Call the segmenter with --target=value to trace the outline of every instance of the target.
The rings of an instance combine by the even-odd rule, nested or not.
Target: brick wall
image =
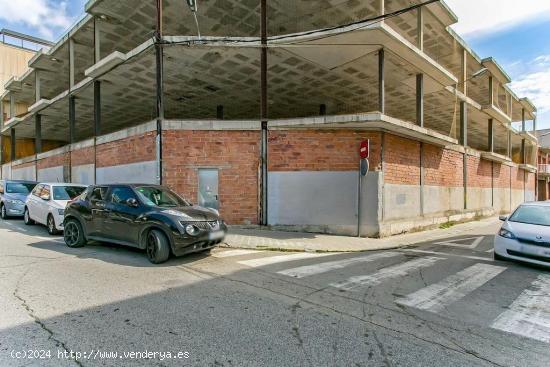
[[[511,167],[510,167],[506,165],[495,163],[493,172],[494,174],[494,187],[497,188],[502,188],[509,189],[510,187],[510,181]]]
[[[223,218],[230,224],[258,224],[258,199],[259,185],[258,181],[259,175],[260,141],[261,135],[259,131],[207,131],[169,130],[163,132],[163,183],[193,202],[197,203],[198,179],[198,168],[219,168],[219,190],[220,212]]]
[[[492,188],[492,169],[491,162],[480,158],[475,156],[468,155],[468,178],[467,176],[468,187],[487,188]]]
[[[270,172],[279,171],[358,171],[359,159],[359,148],[361,140],[370,139],[370,170],[380,169],[381,133],[346,130],[271,130],[269,133],[268,162]]]
[[[536,175],[535,173],[527,172],[526,189],[526,190],[531,191],[535,191],[536,187]]]
[[[30,167],[32,167],[36,164],[34,163],[36,162],[33,161],[29,162],[17,165],[13,165],[12,168],[13,170],[22,169]]]
[[[523,190],[524,188],[524,173],[525,171],[516,167],[511,167],[512,185],[512,189],[517,190]]]
[[[407,185],[420,185],[420,143],[415,141],[403,138],[389,134],[385,134],[384,143],[384,175],[385,183]]]
[[[37,165],[38,169],[44,169],[53,167],[64,166],[68,167],[70,164],[69,158],[69,154],[67,153],[62,153],[60,154],[48,157],[38,160]]]
[[[156,132],[152,131],[144,134],[133,136],[127,138],[106,143],[105,144],[97,145],[97,160],[96,164],[98,168],[114,166],[149,161],[154,161],[156,158],[156,146],[155,142],[156,136]]]
[[[454,151],[427,144],[424,144],[423,153],[424,179],[425,185],[455,187],[463,187],[463,155],[459,152]]]
[[[75,150],[71,152],[71,164],[73,167],[82,165],[93,164],[95,160],[94,154],[95,150],[93,146],[91,147],[84,148],[76,150]]]

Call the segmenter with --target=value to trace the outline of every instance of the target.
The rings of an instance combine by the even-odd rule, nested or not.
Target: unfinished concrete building
[[[537,139],[530,131],[535,129],[536,109],[528,99],[519,97],[509,88],[510,78],[494,59],[482,59],[449,27],[458,20],[443,1],[351,0],[335,5],[331,1],[281,0],[199,0],[195,18],[185,0],[89,0],[82,20],[49,50],[37,53],[29,62],[29,71],[7,82],[2,100],[14,100],[30,106],[24,114],[10,110],[2,124],[2,142],[11,141],[11,156],[2,156],[2,177],[88,183],[140,182],[165,184],[195,203],[217,207],[229,224],[264,225],[318,232],[372,236],[384,236],[447,222],[509,211],[521,202],[535,199]],[[358,188],[359,143],[370,140],[370,171]],[[14,160],[16,138],[35,139],[36,152],[22,159]],[[58,141],[63,147],[45,152],[44,140]],[[523,123],[518,131],[512,123]]]

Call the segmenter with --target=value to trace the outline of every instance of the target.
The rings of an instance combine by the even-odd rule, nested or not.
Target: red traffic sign
[[[370,142],[369,140],[365,140],[361,142],[360,147],[360,151],[359,151],[361,159],[367,159],[369,158],[370,148]]]

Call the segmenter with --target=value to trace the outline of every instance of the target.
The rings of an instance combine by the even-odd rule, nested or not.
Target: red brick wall
[[[497,188],[504,188],[509,189],[510,187],[510,179],[511,167],[510,167],[506,165],[495,163],[494,166],[494,187]]]
[[[95,160],[94,153],[94,148],[93,146],[91,147],[84,148],[77,150],[75,150],[71,152],[71,163],[73,167],[82,165],[93,164]]]
[[[156,146],[155,141],[157,132],[153,131],[140,135],[132,136],[127,138],[99,145],[97,145],[97,160],[96,164],[98,168],[128,164],[141,162],[152,161],[156,159]]]
[[[420,143],[415,141],[388,134],[385,134],[384,145],[384,177],[385,183],[407,185],[420,185]]]
[[[380,169],[381,133],[347,130],[270,130],[269,134],[268,161],[268,171],[358,171],[359,159],[359,145],[362,140],[370,139],[370,170]]]
[[[258,214],[259,170],[260,145],[261,133],[257,131],[204,131],[171,130],[163,132],[163,183],[193,202],[197,202],[198,181],[197,172],[198,168],[219,168],[219,188],[220,214],[229,224],[257,224],[259,220]]]
[[[38,169],[43,169],[60,166],[69,166],[69,154],[67,153],[63,153],[58,155],[57,155],[38,160],[38,161],[37,165]]]
[[[524,173],[525,171],[516,167],[511,167],[512,183],[512,189],[519,190],[523,190],[524,188]]]
[[[491,162],[484,160],[479,157],[469,155],[468,158],[468,178],[467,176],[468,187],[491,188],[492,184],[492,173]]]
[[[35,162],[33,161],[31,162],[25,163],[18,165],[14,165],[12,168],[13,170],[27,168],[27,167],[31,167],[35,165]]]
[[[463,155],[459,152],[454,151],[427,144],[424,144],[423,153],[424,179],[425,185],[455,187],[463,187]]]
[[[531,191],[535,191],[536,187],[536,175],[535,173],[527,172],[526,190]]]

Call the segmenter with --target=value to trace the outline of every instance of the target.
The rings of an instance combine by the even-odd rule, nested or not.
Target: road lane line
[[[335,253],[294,253],[296,254],[273,256],[256,259],[240,261],[237,263],[251,267],[256,267],[269,265],[283,262],[314,258],[335,255]]]
[[[263,251],[253,250],[238,249],[236,250],[230,250],[217,252],[210,254],[214,257],[218,258],[222,258],[252,254],[260,253]]]
[[[489,262],[495,261],[491,258],[474,256],[464,255],[449,253],[433,251],[424,250],[412,249],[404,249],[401,251],[407,252],[420,253],[424,254],[428,254],[442,256],[447,256],[460,257],[474,260],[489,261],[491,261]]]
[[[411,272],[418,269],[430,266],[443,258],[435,257],[423,257],[396,265],[383,268],[374,274],[350,277],[345,281],[330,284],[331,286],[342,289],[349,290],[357,287],[366,286],[372,286],[377,285],[388,279],[407,275]]]
[[[395,301],[399,304],[425,310],[432,312],[440,312],[447,306],[461,299],[475,290],[505,270],[507,268],[486,264],[476,264],[450,276],[439,282],[426,287],[408,295],[405,298]]]
[[[499,315],[490,327],[545,342],[550,344],[550,275],[539,275],[531,285],[529,289],[525,289],[511,305],[508,310]]]
[[[299,278],[323,273],[338,269],[341,269],[354,264],[365,262],[372,262],[381,259],[402,255],[397,252],[382,252],[374,254],[342,260],[325,262],[316,264],[298,267],[280,271],[277,273],[284,275]]]

